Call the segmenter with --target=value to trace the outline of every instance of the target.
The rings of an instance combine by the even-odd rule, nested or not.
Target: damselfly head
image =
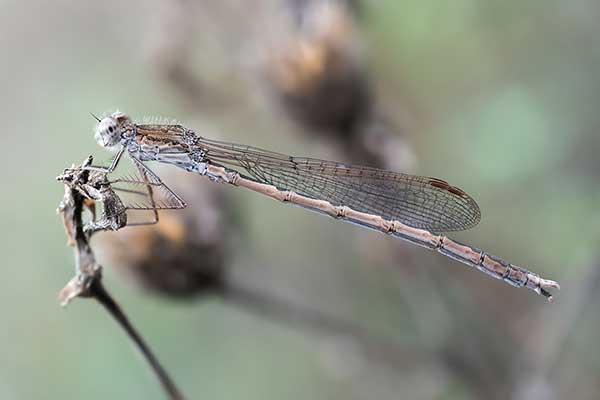
[[[131,122],[131,119],[124,113],[117,111],[108,116],[100,120],[96,127],[95,134],[95,139],[102,147],[109,148],[117,146],[120,142],[121,138],[121,134],[125,125]]]

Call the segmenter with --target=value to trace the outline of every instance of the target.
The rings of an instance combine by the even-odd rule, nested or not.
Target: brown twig
[[[59,298],[63,307],[76,297],[86,297],[95,299],[106,308],[109,313],[119,324],[146,360],[168,396],[172,400],[184,400],[183,396],[151,350],[131,323],[123,311],[102,285],[101,278],[102,267],[97,263],[89,242],[90,235],[84,232],[82,217],[84,206],[92,210],[96,207],[82,193],[80,188],[95,184],[89,180],[99,177],[99,175],[92,175],[92,172],[83,168],[92,164],[91,156],[83,163],[82,168],[73,168],[57,178],[65,183],[65,193],[57,211],[62,215],[68,239],[68,244],[74,247],[76,270],[76,276],[60,291]]]
[[[142,354],[154,372],[157,378],[170,399],[177,400],[183,400],[184,398],[175,384],[149,347],[139,333],[131,323],[121,308],[106,290],[103,285],[100,279],[94,279],[90,286],[90,292],[91,296],[104,306],[109,313],[125,331],[127,335]]]

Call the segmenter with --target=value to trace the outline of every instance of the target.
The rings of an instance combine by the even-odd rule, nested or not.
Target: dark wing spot
[[[453,194],[457,195],[461,197],[468,197],[468,196],[464,191],[459,188],[453,186],[442,180],[437,179],[435,178],[431,178],[428,183],[433,186],[447,191]]]

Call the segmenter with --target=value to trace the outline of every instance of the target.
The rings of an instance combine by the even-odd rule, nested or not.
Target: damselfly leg
[[[180,209],[186,206],[182,199],[158,178],[158,176],[137,159],[132,158],[136,172],[113,180],[108,180],[108,169],[97,169],[91,165],[92,159],[91,156],[80,166],[66,169],[57,179],[78,192],[86,199],[85,203],[92,212],[92,220],[84,225],[84,231],[90,235],[98,231],[109,230],[115,231],[127,226],[135,226],[156,224],[159,220],[158,210],[175,209]],[[152,215],[150,220],[140,219],[133,221],[128,218],[128,211],[150,211]],[[95,214],[95,202],[102,202],[103,210],[101,217],[97,220]],[[124,194],[128,198],[122,198],[116,192]]]

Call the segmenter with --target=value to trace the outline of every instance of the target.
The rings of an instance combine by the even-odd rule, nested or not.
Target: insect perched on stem
[[[549,289],[559,289],[558,283],[544,279],[532,272],[473,247],[459,243],[439,233],[471,228],[479,222],[481,215],[477,203],[462,190],[438,179],[309,158],[291,156],[244,145],[207,139],[199,136],[192,130],[178,124],[136,124],[126,114],[117,111],[99,121],[94,136],[101,146],[117,152],[109,167],[86,166],[87,169],[108,173],[114,170],[124,154],[132,159],[137,168],[149,177],[154,185],[165,185],[144,163],[149,160],[172,165],[207,177],[213,181],[244,187],[272,198],[394,236],[420,246],[428,248],[517,287],[527,287],[551,300]],[[242,172],[233,168],[242,168]]]

